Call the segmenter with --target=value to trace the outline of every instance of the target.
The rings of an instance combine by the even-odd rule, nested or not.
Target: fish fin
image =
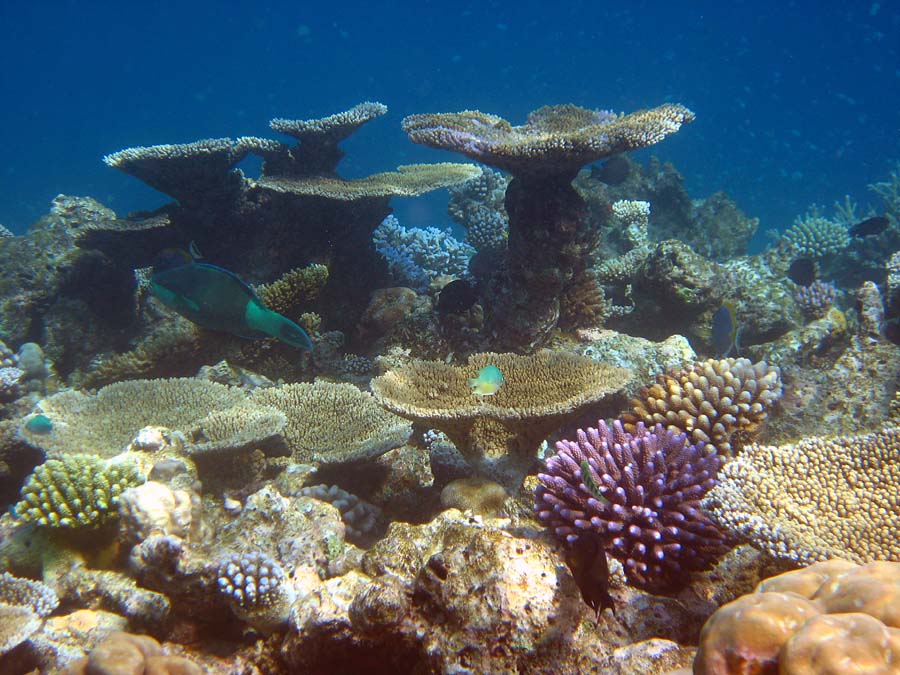
[[[741,341],[741,336],[743,332],[743,326],[739,326],[735,333],[734,344],[735,352],[736,356],[740,356],[741,346],[740,339]]]

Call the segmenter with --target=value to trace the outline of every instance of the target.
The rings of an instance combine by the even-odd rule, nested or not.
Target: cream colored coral
[[[255,181],[259,187],[272,192],[321,197],[328,199],[343,201],[398,196],[418,196],[432,191],[462,184],[481,175],[481,169],[473,164],[449,163],[401,165],[394,171],[375,174],[359,179],[349,179],[320,175],[300,177],[264,176]]]
[[[625,236],[634,247],[642,246],[648,243],[648,232],[650,209],[650,203],[645,201],[631,200],[618,200],[611,205],[613,216],[624,229]]]
[[[442,362],[420,361],[388,372],[372,381],[373,392],[381,404],[398,415],[444,432],[464,455],[474,460],[483,456],[497,458],[511,453],[527,459],[533,457],[541,441],[585,409],[623,388],[630,378],[630,371],[569,353],[544,350],[530,357],[507,353],[484,353],[472,355],[465,366],[453,366]],[[468,381],[487,365],[497,366],[504,375],[505,383],[494,396],[482,397],[473,393]]]
[[[407,440],[411,430],[409,423],[379,407],[372,396],[352,385],[318,381],[314,383],[298,383],[256,390],[251,398],[252,404],[267,406],[279,411],[287,418],[283,434],[294,461],[308,463],[336,463],[358,460],[376,456],[401,445]]]
[[[656,383],[641,390],[640,397],[633,400],[633,413],[625,416],[626,428],[630,433],[638,422],[643,421],[648,428],[658,423],[677,433],[686,432],[693,442],[701,441],[714,444],[723,455],[732,455],[735,434],[739,432],[741,442],[745,442],[752,437],[765,418],[772,403],[780,397],[782,390],[779,368],[763,362],[753,363],[744,358],[707,359],[683,371],[658,375]]]
[[[806,564],[838,556],[859,562],[878,560],[900,561],[900,446],[900,429],[890,427],[874,434],[836,439],[810,438],[795,444],[776,446],[749,445],[720,471],[718,486],[708,493],[704,504],[713,517],[726,527],[745,537],[754,545],[777,557],[791,559]]]
[[[302,141],[324,136],[339,140],[347,137],[363,124],[387,113],[388,109],[386,105],[376,102],[363,102],[345,111],[322,118],[305,120],[293,120],[278,118],[271,120],[269,124],[272,129],[294,137]]]

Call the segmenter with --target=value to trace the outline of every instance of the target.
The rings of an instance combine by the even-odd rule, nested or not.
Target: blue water
[[[695,198],[724,189],[765,229],[785,227],[812,203],[829,204],[847,194],[862,202],[872,201],[865,185],[885,178],[900,154],[900,2],[599,2],[484,2],[313,3],[145,2],[4,2],[0,8],[0,142],[5,158],[0,174],[0,222],[18,232],[45,212],[56,193],[93,196],[121,213],[161,205],[167,198],[101,163],[102,155],[128,146],[184,142],[217,136],[270,135],[266,122],[273,117],[309,118],[341,111],[362,100],[378,100],[390,106],[390,114],[367,125],[344,145],[349,154],[340,168],[347,177],[386,170],[403,163],[462,159],[410,144],[400,129],[400,119],[409,113],[482,109],[520,123],[529,111],[545,104],[571,102],[587,107],[626,111],[675,100],[695,110],[698,120],[652,150],[678,166]],[[445,197],[393,201],[403,225],[422,226],[446,223]]]

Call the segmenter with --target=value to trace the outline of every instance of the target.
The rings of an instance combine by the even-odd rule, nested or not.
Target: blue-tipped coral
[[[21,489],[21,499],[14,507],[15,517],[26,522],[33,522],[41,526],[59,528],[99,527],[118,515],[117,508],[119,497],[124,490],[145,482],[135,464],[126,462],[107,462],[93,455],[83,454],[73,454],[60,459],[51,459],[37,467]]]
[[[707,569],[727,548],[722,533],[699,509],[699,501],[715,484],[720,461],[714,446],[702,443],[690,444],[685,434],[676,434],[658,425],[648,431],[640,422],[632,435],[626,432],[618,420],[610,427],[601,420],[597,429],[578,430],[576,441],[563,440],[556,444],[557,454],[547,459],[545,472],[537,474],[540,482],[535,494],[536,517],[571,549],[581,545],[581,540],[596,538],[608,554],[622,562],[627,579],[631,584],[653,591],[667,590],[684,583],[690,572]]]
[[[263,632],[272,632],[287,622],[291,606],[295,598],[295,591],[280,565],[261,553],[238,554],[234,553],[220,564],[217,573],[218,591],[224,595],[236,616]]]

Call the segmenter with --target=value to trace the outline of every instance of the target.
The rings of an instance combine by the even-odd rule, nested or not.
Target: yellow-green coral
[[[52,459],[38,466],[27,480],[21,491],[21,500],[13,507],[16,517],[25,522],[33,522],[41,526],[64,528],[94,527],[102,525],[117,514],[118,497],[127,488],[138,485],[144,481],[135,464],[128,462],[106,462],[94,455],[74,454],[60,459]]]
[[[752,363],[746,358],[707,359],[681,371],[658,375],[656,383],[642,389],[639,397],[633,400],[633,413],[624,416],[626,430],[632,433],[637,422],[643,421],[648,428],[659,423],[675,433],[686,432],[693,442],[701,441],[714,444],[722,455],[732,455],[735,434],[739,434],[741,443],[749,440],[766,417],[771,404],[781,396],[782,388],[779,369],[764,362]]]
[[[259,286],[255,289],[259,297],[268,308],[287,317],[297,317],[306,305],[314,301],[329,278],[329,270],[327,266],[322,264],[311,264],[305,267],[292,269],[271,283]]]
[[[735,459],[725,465],[719,475],[719,485],[708,493],[704,506],[717,521],[775,557],[791,559],[805,564],[840,556],[861,563],[877,560],[900,560],[900,490],[900,428],[889,427],[875,434],[834,439],[808,438],[798,443],[779,446],[750,445]]]

